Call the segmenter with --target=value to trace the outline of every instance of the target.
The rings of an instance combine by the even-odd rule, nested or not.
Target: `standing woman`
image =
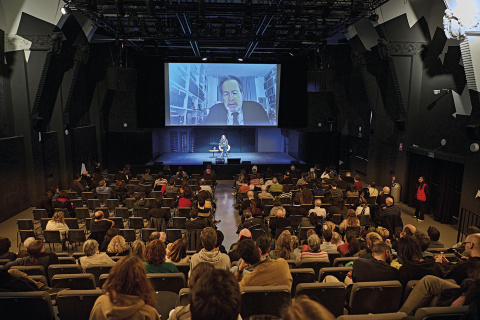
[[[428,206],[429,194],[429,190],[428,186],[424,181],[424,177],[420,176],[418,180],[416,196],[416,210],[414,215],[413,218],[417,218],[418,216],[418,221],[422,221],[424,220],[424,216],[427,211]]]

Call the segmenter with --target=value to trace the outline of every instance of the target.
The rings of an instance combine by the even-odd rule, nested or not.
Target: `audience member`
[[[83,191],[88,191],[88,187],[84,181],[82,182],[82,176],[75,175],[72,184],[71,189],[75,192],[76,192],[78,196],[81,196]]]
[[[337,250],[337,246],[331,243],[333,232],[329,229],[327,229],[323,231],[323,242],[320,247],[322,251],[332,252],[336,252]]]
[[[426,259],[432,259],[434,258],[433,253],[432,253],[428,251],[427,250],[430,244],[430,240],[426,234],[422,232],[418,231],[417,231],[411,236],[415,237],[419,244],[421,248],[422,253],[422,257]],[[398,245],[398,241],[394,243],[394,248],[396,249]]]
[[[27,250],[28,246],[36,240],[34,237],[28,237],[23,243],[23,244],[25,248],[24,250],[19,250],[18,254],[17,255],[17,259],[26,257],[28,254]]]
[[[350,230],[346,232],[344,238],[344,244],[337,246],[337,249],[339,253],[343,256],[345,253],[349,251],[349,246],[353,239],[357,237],[356,236],[355,231],[351,230]]]
[[[90,314],[90,320],[105,319],[122,319],[143,320],[147,319],[156,320],[160,320],[160,316],[155,308],[155,300],[154,291],[146,275],[145,269],[142,264],[141,260],[135,256],[131,255],[123,258],[112,268],[106,281],[102,287],[104,294],[97,299]]]
[[[376,188],[376,183],[372,181],[372,182],[369,183],[368,188],[370,197],[378,197],[379,193],[377,189]]]
[[[249,229],[244,228],[240,231],[239,235],[238,240],[237,242],[232,244],[228,253],[231,262],[238,261],[241,259],[240,255],[238,251],[238,244],[242,241],[246,239],[252,239],[252,235]]]
[[[359,197],[359,192],[357,188],[354,184],[351,184],[347,189],[346,196],[349,197]]]
[[[372,248],[372,253],[373,259],[366,259],[360,258],[355,260],[353,264],[352,277],[353,282],[385,281],[397,280],[399,272],[396,268],[390,266],[392,259],[390,247],[383,241],[379,241],[374,244]]]
[[[344,243],[340,234],[339,233],[334,231],[333,233],[332,231],[332,236],[331,243],[335,245],[338,249],[338,246],[344,244]],[[336,249],[335,251],[337,251]]]
[[[59,262],[58,258],[56,254],[52,252],[48,253],[45,253],[45,248],[43,242],[40,240],[34,240],[27,248],[28,256],[16,260],[8,263],[4,266],[7,270],[14,266],[32,266],[39,265],[43,266],[47,273],[48,267],[52,264],[58,264]]]
[[[190,215],[190,219],[186,221],[186,227],[187,231],[202,229],[202,230],[207,227],[213,227],[213,225],[211,219],[199,218],[198,215],[198,209],[194,207],[191,211]]]
[[[105,253],[100,253],[98,244],[97,240],[86,240],[83,246],[83,249],[85,256],[79,258],[79,263],[85,272],[87,267],[99,266],[112,266],[116,263]]]
[[[383,208],[379,215],[378,220],[378,224],[388,229],[390,234],[394,234],[395,228],[399,227],[403,227],[403,223],[400,210],[398,206],[394,204],[394,201],[392,197],[386,197],[386,204]]]
[[[284,179],[284,183],[282,187],[282,193],[277,196],[279,198],[292,198],[291,185],[292,184],[286,184],[285,180]]]
[[[385,207],[387,204],[386,199],[391,197],[394,202],[394,199],[392,195],[390,193],[390,188],[386,186],[382,189],[382,190],[377,197],[377,204],[382,207]]]
[[[323,208],[321,208],[322,203],[321,199],[315,199],[314,206],[314,208],[309,210],[308,214],[309,213],[314,212],[317,216],[322,217],[325,219],[326,219],[326,210]]]
[[[107,186],[105,180],[101,180],[99,183],[99,185],[95,190],[97,194],[100,193],[107,193],[109,197],[111,197],[113,192],[111,188],[112,187]]]
[[[90,229],[91,233],[90,238],[95,240],[99,243],[103,241],[106,233],[109,229],[113,227],[115,223],[111,220],[107,219],[104,218],[104,214],[103,211],[99,210],[100,211],[96,211],[94,215],[94,219],[91,220],[90,225]]]
[[[164,242],[158,239],[152,241],[146,246],[145,253],[145,262],[143,262],[147,273],[177,273],[179,272],[177,268],[174,264],[170,262],[166,262],[166,246]]]
[[[112,239],[109,244],[108,244],[106,253],[111,257],[112,256],[125,256],[130,254],[129,249],[127,245],[124,237],[120,235],[115,235]]]
[[[55,211],[54,210],[52,201],[54,194],[52,191],[47,191],[46,193],[40,200],[36,207],[38,209],[45,209],[47,212],[49,218],[51,218],[53,215]]]
[[[166,262],[181,263],[190,263],[190,258],[187,254],[187,246],[184,240],[182,239],[178,239],[173,243],[169,244],[167,247],[167,251]]]
[[[365,239],[366,244],[366,248],[362,250],[358,253],[359,258],[368,259],[372,259],[372,249],[375,243],[379,242],[383,242],[382,238],[378,233],[374,232],[370,232],[366,235]]]
[[[56,208],[63,208],[67,209],[68,212],[70,217],[75,218],[76,216],[75,212],[73,208],[73,205],[70,200],[66,192],[64,191],[59,191],[58,196],[54,202],[52,202],[55,209]]]
[[[143,261],[145,256],[145,250],[146,248],[144,243],[140,240],[135,240],[131,245],[131,247],[130,254],[133,255],[137,256],[139,259]]]
[[[399,270],[399,280],[404,288],[405,288],[409,280],[421,280],[424,276],[433,274],[434,260],[432,259],[425,259],[423,258],[420,245],[414,236],[406,236],[398,240],[397,256],[399,261],[402,265]]]
[[[264,185],[261,186],[261,191],[258,195],[258,198],[261,199],[272,199],[274,198],[272,194],[268,192],[267,191],[267,187]]]
[[[310,189],[305,186],[304,185],[302,191],[300,194],[300,204],[313,204],[313,195]],[[297,195],[299,194],[298,192]]]
[[[53,216],[51,220],[47,223],[45,230],[48,231],[59,231],[62,242],[62,250],[67,250],[65,242],[66,240],[68,230],[69,232],[69,228],[67,225],[64,220],[64,213],[60,211],[56,211]]]
[[[307,227],[317,227],[319,224],[319,219],[321,222],[321,215],[320,217],[314,212],[310,212],[308,218],[306,217],[302,217],[302,219],[298,228]]]
[[[299,249],[295,249],[294,253],[295,253],[296,264],[298,265],[305,260],[310,259],[328,259],[328,253],[320,249],[321,241],[321,239],[315,234],[314,234],[307,238],[308,246],[309,250],[305,251],[303,251]]]
[[[110,228],[106,233],[104,239],[100,245],[99,247],[99,251],[102,252],[106,252],[108,247],[108,246],[113,238],[119,234],[119,229],[114,228]]]
[[[331,312],[327,310],[324,306],[305,295],[300,295],[302,296],[298,297],[289,305],[282,311],[282,319],[285,320],[334,320],[336,319]]]
[[[290,219],[285,217],[285,211],[281,209],[278,209],[276,213],[276,217],[270,219],[269,226],[271,230],[271,233],[272,237],[276,237],[276,230],[279,229],[283,229],[292,225]]]
[[[8,238],[4,237],[0,237],[0,259],[7,259],[11,261],[13,261],[17,258],[17,254],[14,253],[9,251],[9,250],[11,246],[11,242]]]
[[[346,228],[353,227],[360,227],[360,222],[356,215],[355,210],[351,209],[350,208],[347,212],[347,217],[341,222],[339,226],[340,232],[343,232],[348,229]]]
[[[208,227],[203,229],[201,233],[200,238],[203,248],[197,253],[192,256],[190,262],[190,269],[192,270],[198,263],[203,262],[207,262],[213,264],[216,269],[230,270],[231,264],[229,256],[219,251],[215,250],[217,239],[217,235],[215,229]]]
[[[243,223],[241,223],[237,229],[237,235],[241,230],[245,228],[250,230],[255,229],[262,229],[266,234],[268,227],[264,224],[263,219],[257,217],[253,217],[251,212],[247,209],[244,214],[245,219]]]
[[[284,230],[279,236],[275,243],[275,249],[269,253],[270,258],[275,259],[281,258],[286,259],[286,260],[291,259],[295,260],[296,258],[295,254],[293,251],[291,240],[291,235],[289,231],[288,230]]]
[[[430,240],[430,243],[429,248],[444,248],[444,246],[443,242],[439,240],[440,236],[440,231],[436,228],[432,226],[430,226],[427,230],[427,234]]]
[[[261,261],[261,249],[258,248],[253,240],[249,239],[240,242],[238,249],[242,260],[239,266],[238,270],[235,274],[235,276],[239,282],[240,288],[246,286],[259,286],[282,285],[286,285],[291,288],[293,279],[288,264],[285,260],[280,258],[276,260],[268,258],[268,255]],[[253,271],[244,276],[243,270],[249,266],[253,266]]]
[[[192,194],[191,190],[187,189],[183,192],[183,195],[179,198],[178,203],[178,208],[189,208],[192,206],[192,202],[191,200]]]
[[[222,253],[228,254],[227,253],[226,249],[222,243],[223,243],[224,239],[224,235],[221,231],[217,229],[216,231],[217,235],[217,242],[214,248]]]

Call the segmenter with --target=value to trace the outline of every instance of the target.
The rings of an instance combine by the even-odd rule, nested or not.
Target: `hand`
[[[242,258],[242,260],[239,266],[238,271],[240,273],[242,273],[244,269],[245,269],[251,264],[246,263]]]
[[[466,296],[464,295],[462,295],[454,301],[451,305],[451,307],[457,307],[462,306],[464,305]]]
[[[352,271],[349,271],[346,276],[347,277],[351,279],[352,279]]]
[[[443,258],[444,258],[442,254],[435,256],[435,262],[441,263],[443,262]]]

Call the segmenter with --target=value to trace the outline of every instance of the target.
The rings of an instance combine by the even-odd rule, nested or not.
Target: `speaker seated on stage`
[[[208,115],[202,124],[205,125],[271,125],[267,114],[262,105],[254,101],[243,101],[244,89],[243,84],[241,80],[234,76],[230,75],[221,79],[220,84],[221,94],[222,92],[223,103],[218,103],[210,107]]]

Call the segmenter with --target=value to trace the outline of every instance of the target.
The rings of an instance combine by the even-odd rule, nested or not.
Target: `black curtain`
[[[415,207],[416,184],[419,176],[423,176],[430,190],[430,197],[428,209],[428,213],[433,214],[434,220],[443,223],[452,223],[453,217],[458,216],[460,205],[460,198],[462,185],[464,164],[463,164],[432,158],[426,156],[413,153],[408,153],[408,161],[407,182],[405,186],[408,191],[408,206]]]

